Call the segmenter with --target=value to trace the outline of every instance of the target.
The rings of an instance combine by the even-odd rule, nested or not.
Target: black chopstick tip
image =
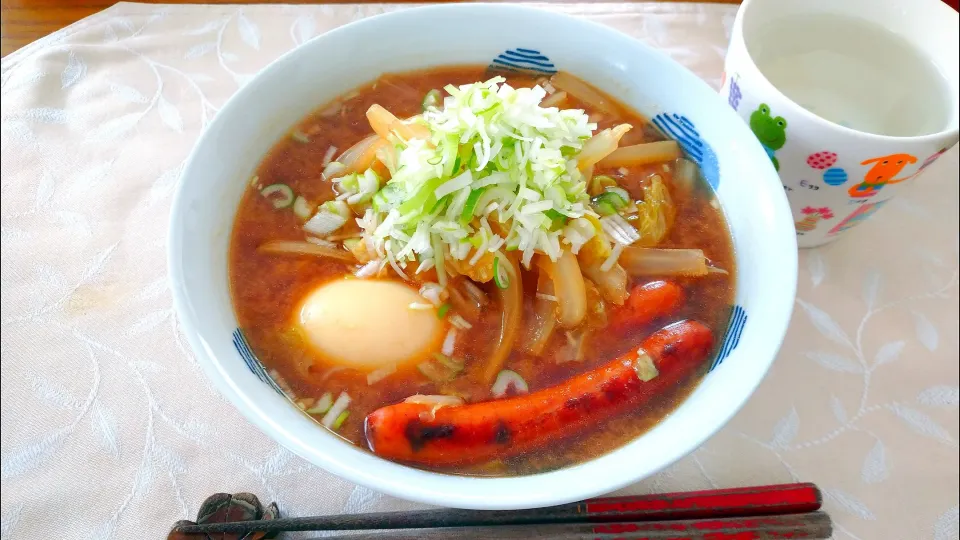
[[[189,530],[189,526],[197,526],[194,522],[186,520],[180,520],[175,523],[167,537],[167,540],[205,540],[207,534],[203,533],[195,533],[185,532],[184,529]]]

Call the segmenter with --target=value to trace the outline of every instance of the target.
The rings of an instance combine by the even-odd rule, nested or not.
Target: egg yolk
[[[366,371],[371,371],[389,364],[400,365],[422,360],[441,347],[443,326],[434,309],[412,309],[411,304],[427,304],[426,300],[410,287],[394,281],[355,279],[346,279],[326,283],[315,289],[305,297],[296,315],[298,325],[308,345],[325,360],[346,367]]]

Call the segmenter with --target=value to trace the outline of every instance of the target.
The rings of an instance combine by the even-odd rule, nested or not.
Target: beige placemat
[[[165,237],[171,195],[181,167],[198,133],[239,85],[280,54],[311,37],[350,21],[397,8],[381,6],[155,6],[121,4],[2,59],[2,510],[2,539],[160,538],[176,519],[195,517],[200,501],[214,492],[252,491],[292,515],[401,509],[414,506],[343,481],[295,457],[252,427],[209,386],[184,344],[172,308],[165,275]],[[829,247],[801,253],[797,310],[782,352],[766,381],[740,415],[705,446],[657,476],[623,491],[683,490],[805,480],[821,484],[840,539],[956,539],[958,535],[958,163],[956,147],[877,217]],[[666,51],[717,87],[734,6],[686,4],[573,4],[552,7],[607,24]]]

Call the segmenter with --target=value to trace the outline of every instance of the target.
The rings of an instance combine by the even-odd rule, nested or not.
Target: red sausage
[[[685,302],[685,293],[682,287],[674,282],[661,280],[636,286],[631,291],[624,305],[611,313],[609,325],[614,329],[621,329],[632,326],[637,328],[647,325],[659,317],[672,313]]]
[[[706,359],[713,346],[712,331],[697,321],[681,321],[659,330],[643,341],[642,348],[653,361],[660,374],[645,383],[640,379],[637,370],[640,354],[631,352],[607,364],[573,378],[559,385],[517,397],[487,402],[441,408],[431,415],[431,405],[406,403],[387,406],[368,414],[365,423],[366,437],[371,450],[378,455],[388,459],[431,466],[444,466],[482,461],[527,452],[596,425],[617,412],[639,406],[685,379]]]

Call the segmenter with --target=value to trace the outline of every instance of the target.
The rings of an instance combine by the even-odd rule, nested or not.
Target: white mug
[[[791,205],[800,247],[824,245],[869,217],[958,140],[958,13],[938,0],[745,0],[738,11],[725,63],[724,78],[720,93],[750,126],[777,169]]]

